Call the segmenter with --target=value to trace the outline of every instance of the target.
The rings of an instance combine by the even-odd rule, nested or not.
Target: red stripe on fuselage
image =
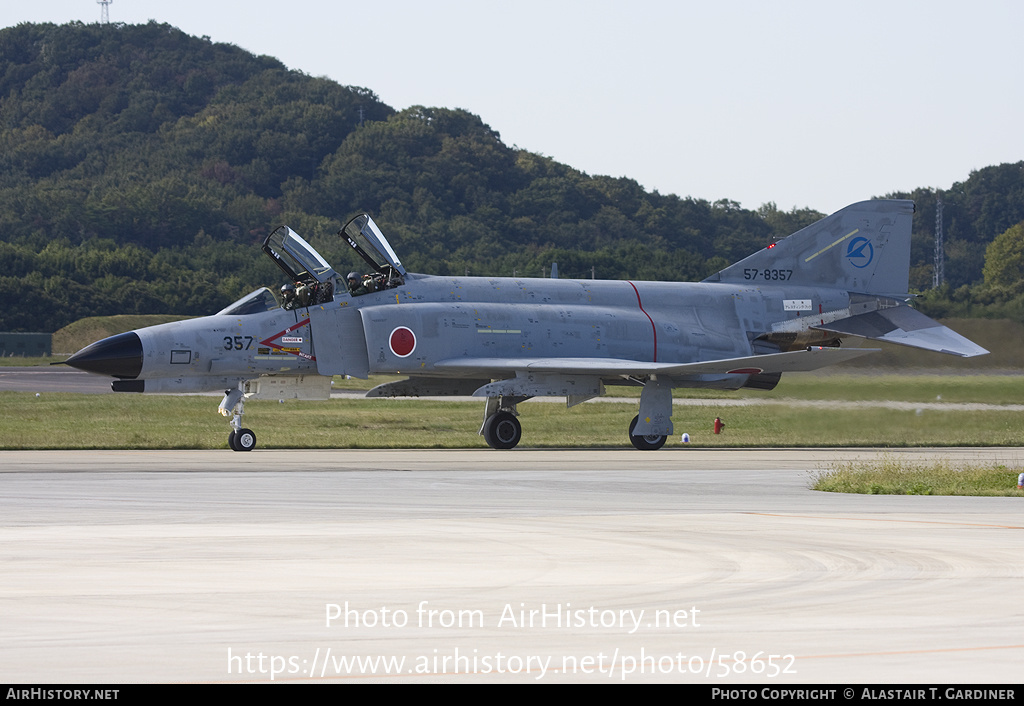
[[[657,362],[657,334],[655,325],[651,317],[644,308],[637,287],[630,280],[629,283],[634,290],[637,298],[639,308],[645,315],[651,323],[653,336],[654,349],[653,362]]]

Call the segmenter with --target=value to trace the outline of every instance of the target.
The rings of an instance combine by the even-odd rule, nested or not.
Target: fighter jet
[[[226,391],[218,409],[231,419],[230,448],[248,452],[256,446],[256,434],[241,425],[246,398],[327,399],[333,375],[400,374],[406,379],[375,386],[367,397],[470,395],[486,399],[480,433],[493,449],[512,449],[523,437],[517,404],[536,396],[566,397],[567,408],[604,393],[609,385],[640,387],[639,409],[626,434],[636,450],[656,450],[671,436],[673,388],[774,389],[783,373],[813,370],[876,351],[869,348],[839,348],[843,338],[854,336],[970,358],[987,351],[907,305],[913,201],[881,200],[853,204],[697,283],[435,276],[408,272],[369,214],[356,215],[339,233],[363,261],[362,269],[343,277],[294,231],[283,225],[266,238],[262,248],[288,277],[279,297],[264,286],[211,316],[139,329],[95,342],[68,358],[67,365],[114,378],[113,391],[148,393]]]

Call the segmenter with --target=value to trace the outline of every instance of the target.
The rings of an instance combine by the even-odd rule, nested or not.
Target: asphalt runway
[[[0,367],[0,390],[5,391],[30,392],[49,392],[98,393],[111,393],[111,382],[113,378],[88,373],[61,365],[47,366]]]
[[[882,456],[871,450],[705,450],[681,448],[656,452],[567,450],[459,451],[188,451],[0,452],[0,681],[9,682],[601,682],[668,681],[707,684],[1018,683],[1024,652],[1021,600],[1024,572],[1024,500],[1017,498],[846,496],[808,491],[809,475],[832,461]],[[1021,463],[1024,449],[889,450],[890,455]]]

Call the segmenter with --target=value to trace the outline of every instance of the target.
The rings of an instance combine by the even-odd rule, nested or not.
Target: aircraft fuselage
[[[223,314],[159,325],[135,331],[141,342],[141,367],[134,376],[121,374],[120,390],[154,392],[218,390],[233,387],[242,379],[279,374],[347,375],[363,378],[370,374],[402,374],[414,376],[449,376],[449,369],[437,364],[456,359],[497,361],[527,358],[595,358],[680,363],[750,356],[755,338],[782,323],[816,313],[849,311],[850,295],[834,290],[784,286],[508,278],[441,277],[409,274],[405,286],[355,297],[343,293],[330,302],[292,310],[281,309],[237,315]],[[801,343],[823,345],[833,337],[814,330]],[[477,376],[490,377],[494,367],[474,371]],[[740,387],[743,382],[733,375],[726,387]]]
[[[448,369],[437,364],[456,359],[599,358],[684,363],[752,355],[752,341],[775,324],[815,312],[849,309],[848,293],[802,287],[721,284],[503,278],[455,278],[409,275],[405,286],[358,297],[343,297],[310,310],[319,371],[324,374],[394,373],[412,375],[448,374]],[[366,368],[356,355],[347,360],[334,355],[338,346],[321,345],[320,329],[365,338]],[[785,310],[786,302],[801,302],[805,311]],[[824,342],[831,337],[818,333],[815,337]],[[358,319],[345,309],[358,309]],[[359,321],[363,326],[342,325]]]

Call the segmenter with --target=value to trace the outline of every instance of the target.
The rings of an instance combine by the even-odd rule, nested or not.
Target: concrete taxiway
[[[730,450],[664,449],[660,451],[257,451],[248,454],[214,451],[1,452],[0,465],[0,680],[7,682],[467,681],[764,683],[1018,682],[1024,651],[1020,597],[1024,585],[1024,498],[846,496],[808,491],[809,474],[833,461],[881,456],[870,450]],[[899,456],[1021,462],[1022,448],[888,451]]]

